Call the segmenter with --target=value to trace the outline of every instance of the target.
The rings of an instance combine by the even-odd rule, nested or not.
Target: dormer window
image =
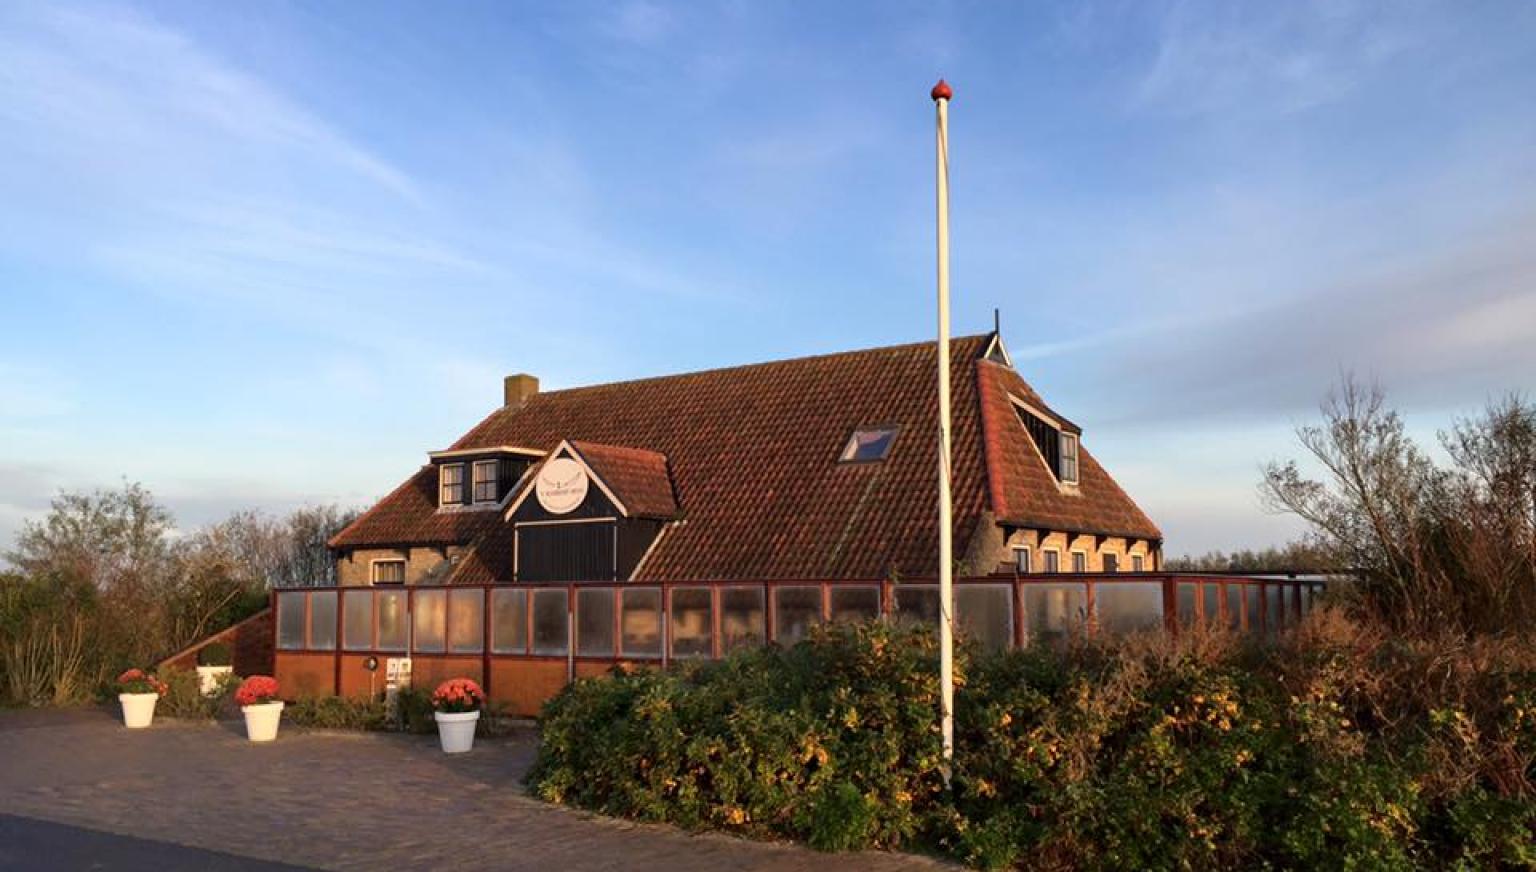
[[[897,432],[895,428],[872,428],[856,430],[846,444],[839,458],[840,462],[854,463],[883,461],[888,454]]]
[[[1047,467],[1061,484],[1076,485],[1079,481],[1079,437],[1077,433],[1065,430],[1059,424],[1044,417],[1021,405],[1016,405],[1016,412]]]
[[[439,469],[440,481],[440,505],[460,505],[464,503],[464,467],[462,463],[441,465]]]
[[[473,499],[476,504],[493,503],[498,501],[499,465],[499,460],[474,461],[472,468],[472,477]]]
[[[1068,484],[1077,484],[1079,480],[1078,448],[1079,438],[1076,434],[1062,432],[1060,436],[1060,472],[1059,477],[1062,482]]]

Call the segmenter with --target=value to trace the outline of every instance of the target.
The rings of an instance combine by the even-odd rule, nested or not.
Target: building
[[[935,343],[919,343],[542,393],[530,375],[508,377],[503,404],[332,540],[342,585],[556,581],[874,579],[934,576],[937,548]],[[1012,564],[1025,572],[1155,571],[1160,568],[1161,532],[1084,447],[1080,428],[1047,405],[1013,367],[1000,336],[989,333],[952,342],[955,549],[961,574],[981,575]]]
[[[503,404],[330,541],[338,563],[338,586],[275,590],[273,614],[249,633],[268,627],[274,672],[288,695],[370,694],[405,675],[419,687],[462,675],[483,682],[492,701],[529,715],[568,682],[623,666],[723,655],[746,644],[793,644],[821,622],[880,618],[937,623],[937,405],[935,344],[920,343],[543,393],[530,375],[506,379]],[[1274,632],[1306,611],[1314,585],[1289,580],[1161,574],[1161,533],[1083,446],[1081,429],[1047,405],[1014,369],[1000,337],[991,333],[952,342],[954,537],[958,563],[953,609],[963,636],[993,649],[1087,633],[1219,624],[1240,631]]]

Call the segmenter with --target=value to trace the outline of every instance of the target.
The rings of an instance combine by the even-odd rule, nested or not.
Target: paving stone
[[[952,867],[924,857],[884,853],[825,855],[794,845],[756,842],[616,820],[546,804],[527,795],[521,781],[534,756],[535,738],[530,728],[498,741],[478,740],[472,753],[450,756],[440,753],[434,737],[299,730],[285,724],[277,743],[247,743],[241,722],[195,723],[160,718],[147,730],[126,731],[110,709],[0,713],[0,812],[263,860],[338,870],[445,868],[485,868],[519,870],[752,870],[756,872],[935,869]]]

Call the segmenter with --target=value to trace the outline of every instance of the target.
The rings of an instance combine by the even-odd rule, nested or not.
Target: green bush
[[[232,653],[229,645],[223,642],[214,642],[204,646],[198,651],[197,662],[199,666],[232,666]]]
[[[161,672],[159,677],[167,684],[167,691],[157,703],[157,711],[166,717],[209,720],[216,718],[226,710],[240,679],[233,675],[220,676],[214,693],[206,696],[201,693],[199,678],[193,670],[181,669],[169,669]]]
[[[348,730],[386,730],[392,728],[386,704],[381,697],[327,697],[302,698],[285,705],[283,715],[289,723],[296,726],[323,729]]]
[[[936,643],[930,631],[876,624],[828,626],[793,648],[746,651],[719,661],[577,681],[547,705],[540,722],[541,747],[528,781],[539,797],[616,815],[760,837],[789,837],[825,850],[897,847],[936,851],[984,868],[1135,869],[1277,868],[1282,869],[1536,868],[1536,684],[1532,649],[1511,644],[1474,650],[1463,640],[1410,642],[1363,630],[1324,612],[1275,646],[1260,649],[1224,635],[1156,636],[983,656],[964,648],[957,655],[956,754],[950,791],[939,774]]]

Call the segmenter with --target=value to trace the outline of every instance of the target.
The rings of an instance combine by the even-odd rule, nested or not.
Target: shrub
[[[939,776],[936,644],[928,629],[834,625],[794,647],[741,652],[724,660],[577,681],[547,705],[540,722],[541,746],[528,780],[539,797],[626,817],[803,841],[823,850],[914,847],[938,851],[977,866],[1078,869],[1251,868],[1531,868],[1536,861],[1536,653],[1511,641],[1470,646],[1463,638],[1405,640],[1323,610],[1270,648],[1202,633],[1079,642],[1070,650],[1041,647],[985,657],[966,649],[957,656],[956,749],[950,791]]]
[[[228,644],[221,642],[214,642],[202,647],[198,652],[197,661],[199,666],[232,666],[232,653]]]
[[[208,695],[202,693],[199,677],[194,671],[185,669],[169,669],[164,676],[167,690],[161,697],[159,711],[166,716],[180,718],[210,720],[219,716],[233,695],[240,680],[232,674],[220,676],[214,692]]]
[[[386,730],[391,728],[389,714],[381,697],[328,697],[303,698],[285,706],[284,715],[290,723],[298,726],[325,729],[348,730]]]

